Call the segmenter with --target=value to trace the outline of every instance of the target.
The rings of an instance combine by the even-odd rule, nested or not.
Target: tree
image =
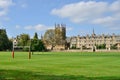
[[[46,31],[44,35],[44,41],[46,45],[51,45],[51,50],[54,49],[52,48],[56,46],[55,33],[56,32],[52,29],[50,29]]]
[[[31,50],[34,51],[45,51],[45,47],[43,42],[41,41],[43,40],[39,40],[38,37],[37,33],[36,32],[32,40],[31,41]]]
[[[25,33],[21,34],[18,36],[17,35],[18,45],[21,46],[30,46],[30,38],[28,34],[23,34]]]
[[[20,49],[24,51],[28,51],[29,49],[30,48],[24,46],[30,46],[31,42],[30,43],[30,38],[29,34],[26,34],[24,33],[19,35],[18,34],[17,38],[16,38],[18,43],[17,46],[22,46]]]
[[[101,45],[96,45],[96,48],[99,49],[105,49],[106,48],[106,44],[99,44]]]
[[[8,39],[8,37],[6,33],[6,30],[2,29],[0,29],[0,51],[7,50],[11,50],[12,46],[12,42]]]
[[[34,39],[38,39],[38,36],[36,32],[35,31]]]
[[[113,44],[115,45],[111,45],[111,49],[117,49],[117,44]]]

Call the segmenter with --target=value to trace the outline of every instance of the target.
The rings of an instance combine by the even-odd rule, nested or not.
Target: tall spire
[[[96,35],[94,31],[94,27],[93,30],[92,36],[95,37]]]
[[[95,34],[94,29],[93,27],[93,34]]]
[[[41,41],[43,38],[42,33],[41,35]]]
[[[57,25],[56,24],[55,22],[55,29]]]

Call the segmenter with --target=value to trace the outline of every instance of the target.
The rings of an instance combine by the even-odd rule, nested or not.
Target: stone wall
[[[68,50],[52,50],[52,52],[93,52],[93,50],[79,50],[72,49]],[[104,49],[100,50],[96,50],[95,52],[120,52],[120,50],[109,50]]]

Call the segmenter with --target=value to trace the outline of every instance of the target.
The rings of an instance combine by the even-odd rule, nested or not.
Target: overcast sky
[[[44,34],[44,32],[48,29],[54,28],[55,23],[62,24],[60,23],[66,24],[67,32],[67,36],[73,36],[91,34],[94,28],[95,33],[98,34],[110,34],[114,33],[116,34],[120,34],[120,0],[0,0],[0,28],[5,28],[9,37],[14,37],[17,35],[24,33],[30,34],[31,38],[33,36],[35,32],[37,32],[39,36],[39,37]]]

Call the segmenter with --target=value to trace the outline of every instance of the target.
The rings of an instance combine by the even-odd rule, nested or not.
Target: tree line
[[[38,38],[38,34],[35,32],[34,36],[31,40],[29,34],[24,34],[24,33],[17,36],[17,38],[16,38],[18,43],[17,46],[23,46],[23,49],[23,51],[27,51],[30,49],[27,47],[28,48],[24,47],[25,46],[30,46],[31,51],[45,51],[46,49],[44,44],[42,40]]]
[[[36,32],[35,32],[34,36],[31,40],[29,34],[23,34],[25,33],[18,35],[17,35],[16,39],[18,44],[16,45],[19,46],[23,46],[22,50],[24,51],[28,51],[28,48],[24,47],[25,46],[30,46],[32,52],[33,51],[45,51],[46,49],[44,44],[42,40],[38,38],[38,36]],[[0,51],[8,51],[6,50],[11,51],[13,47],[12,48],[13,44],[13,39],[9,39],[7,35],[6,30],[2,29],[0,29]]]

